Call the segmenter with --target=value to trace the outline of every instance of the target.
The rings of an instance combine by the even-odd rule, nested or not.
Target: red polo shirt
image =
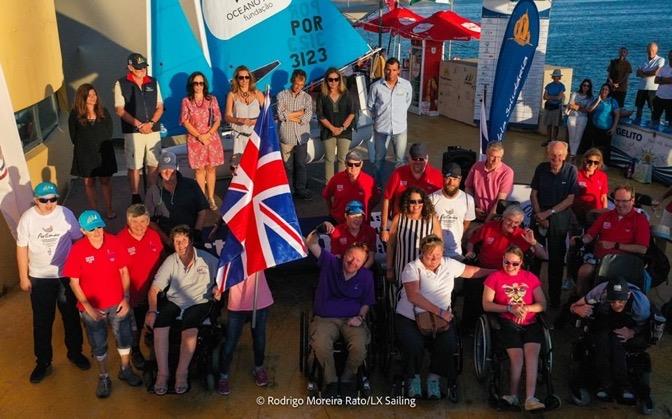
[[[356,180],[352,183],[346,171],[341,171],[333,176],[323,190],[322,195],[330,204],[330,215],[340,224],[345,222],[345,205],[354,199],[363,203],[367,221],[369,218],[369,204],[375,190],[375,183],[373,178],[362,170]]]
[[[384,193],[384,198],[390,200],[390,219],[395,214],[398,209],[398,202],[403,192],[410,186],[415,186],[421,189],[428,195],[442,188],[443,184],[443,176],[439,170],[427,164],[425,171],[418,180],[413,175],[409,164],[396,168],[392,173],[386,185]]]
[[[348,229],[348,225],[344,223],[336,226],[330,237],[331,239],[331,253],[337,256],[342,256],[350,245],[355,242],[364,242],[369,246],[369,250],[375,252],[376,247],[376,232],[370,225],[363,223],[360,228],[359,232],[357,236],[353,236]]]
[[[501,221],[490,221],[479,228],[471,237],[469,241],[473,244],[481,243],[481,247],[478,256],[479,266],[485,268],[497,269],[501,268],[504,254],[507,248],[511,245],[516,245],[525,252],[532,246],[523,238],[524,229],[519,227],[515,228],[511,235],[503,233],[502,228]]]
[[[139,304],[147,301],[147,294],[156,272],[160,265],[163,247],[159,234],[149,227],[141,240],[135,239],[130,233],[129,228],[123,228],[116,236],[119,241],[125,250],[128,260],[128,268],[130,279],[130,301],[131,307],[135,307]]]
[[[611,241],[623,244],[636,244],[648,247],[650,238],[650,226],[646,216],[634,209],[629,213],[623,217],[619,216],[615,209],[602,214],[587,231],[589,235],[597,240]],[[595,247],[595,257],[600,258],[608,254],[613,254],[624,253],[621,249],[604,249],[598,243]]]
[[[119,270],[128,265],[126,251],[114,235],[105,232],[103,244],[99,249],[94,248],[85,236],[73,244],[63,269],[63,275],[67,277],[78,278],[80,286],[89,303],[96,309],[106,309],[119,304],[124,297],[121,276]],[[77,306],[80,311],[85,310],[79,302]]]
[[[573,207],[574,210],[584,214],[594,209],[600,209],[604,208],[601,199],[602,196],[608,194],[608,178],[605,172],[598,169],[592,176],[588,177],[584,170],[578,170],[577,183],[579,189],[579,193],[575,195]]]

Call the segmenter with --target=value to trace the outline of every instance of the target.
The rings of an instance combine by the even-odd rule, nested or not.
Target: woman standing
[[[591,114],[590,123],[585,133],[578,151],[580,153],[593,146],[599,148],[602,152],[605,164],[609,164],[610,160],[610,152],[611,140],[619,121],[620,115],[620,111],[618,103],[615,99],[611,97],[611,87],[606,83],[602,85],[598,97],[585,109]]]
[[[523,364],[526,372],[525,383],[525,411],[543,410],[546,406],[535,397],[537,378],[539,354],[544,337],[542,326],[537,320],[537,313],[545,311],[546,301],[540,280],[532,273],[521,269],[523,261],[523,250],[513,245],[505,251],[501,270],[493,273],[485,280],[482,301],[484,311],[488,312],[499,313],[501,324],[499,335],[510,361],[510,390],[508,395],[502,396],[502,400],[512,406],[519,406],[518,393]]]
[[[574,202],[572,208],[581,226],[588,227],[587,222],[587,216],[589,212],[607,208],[608,180],[607,174],[601,170],[603,162],[602,154],[598,148],[592,148],[584,153],[582,165],[578,171],[577,182],[579,187],[579,191],[575,196]]]
[[[416,187],[410,187],[403,192],[400,201],[400,211],[393,219],[390,232],[390,238],[388,242],[387,257],[387,280],[398,284],[402,272],[408,263],[418,258],[421,239],[431,234],[442,236],[441,226],[435,213],[433,205],[424,191]]]
[[[256,88],[256,79],[246,66],[240,66],[235,69],[233,78],[231,82],[231,91],[227,94],[225,113],[225,120],[230,124],[234,134],[234,141],[233,154],[231,158],[231,168],[233,172],[237,168],[239,161],[255,125],[260,112],[261,105],[264,101],[264,94]]]
[[[188,132],[187,141],[189,164],[195,173],[195,179],[208,200],[211,211],[216,211],[217,207],[214,197],[216,178],[216,167],[224,163],[224,154],[218,131],[221,121],[221,113],[216,97],[210,94],[208,82],[202,72],[194,72],[189,76],[186,88],[188,97],[183,98],[181,108],[181,122]]]
[[[111,219],[116,217],[111,201],[111,189],[110,185],[111,177],[117,170],[117,164],[111,139],[113,126],[109,113],[100,103],[97,93],[93,85],[86,83],[78,88],[75,95],[75,103],[69,117],[69,129],[71,141],[74,145],[73,160],[71,174],[75,176],[83,177],[84,181],[85,191],[90,208],[97,208],[96,189],[96,178],[99,178],[106,210],[106,218]]]
[[[577,92],[572,92],[567,108],[567,113],[568,117],[567,122],[568,133],[570,149],[570,159],[574,159],[577,153],[581,139],[585,130],[588,120],[587,108],[593,100],[592,83],[591,79],[584,79],[581,84]]]
[[[316,108],[317,117],[321,125],[321,132],[320,137],[324,145],[325,161],[325,182],[329,182],[334,173],[334,164],[336,155],[338,160],[338,172],[345,170],[345,157],[349,149],[352,138],[352,124],[355,116],[353,104],[342,76],[336,68],[329,68],[326,73],[321,85],[321,92],[317,99]]]

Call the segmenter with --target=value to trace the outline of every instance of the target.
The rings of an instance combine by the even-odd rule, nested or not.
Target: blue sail
[[[291,72],[299,67],[308,73],[308,83],[321,78],[328,67],[341,67],[357,59],[369,50],[368,45],[330,1],[326,0],[202,0],[202,9],[208,46],[213,70],[213,84],[218,95],[228,92],[230,78],[235,68],[240,65],[246,65],[257,77],[260,88],[270,84],[272,92],[276,94],[288,85]]]
[[[202,49],[188,22],[179,0],[152,0],[151,5],[152,75],[158,80],[164,102],[165,111],[161,121],[169,135],[184,133],[184,129],[179,123],[180,107],[182,98],[186,96],[186,84],[188,76],[195,71],[201,71],[210,81],[212,86],[212,71],[203,54]]]

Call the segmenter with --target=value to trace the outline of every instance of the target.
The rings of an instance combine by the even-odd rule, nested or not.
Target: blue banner
[[[490,109],[488,132],[489,142],[502,141],[509,120],[531,67],[535,52],[538,45],[540,25],[538,10],[533,0],[520,0],[514,9],[507,26],[499,53],[493,87]]]

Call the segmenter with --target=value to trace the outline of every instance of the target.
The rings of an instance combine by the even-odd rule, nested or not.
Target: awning
[[[378,33],[380,27],[380,32],[391,32],[396,33],[400,31],[406,30],[407,26],[411,25],[424,19],[422,16],[417,14],[406,8],[398,7],[382,15],[382,21],[379,16],[371,16],[362,21],[355,23],[354,26],[362,28],[368,31]]]
[[[400,34],[406,38],[415,39],[425,39],[438,41],[465,40],[480,39],[480,34],[481,30],[480,25],[457,14],[451,11],[439,11],[427,18],[407,26],[400,30]]]

